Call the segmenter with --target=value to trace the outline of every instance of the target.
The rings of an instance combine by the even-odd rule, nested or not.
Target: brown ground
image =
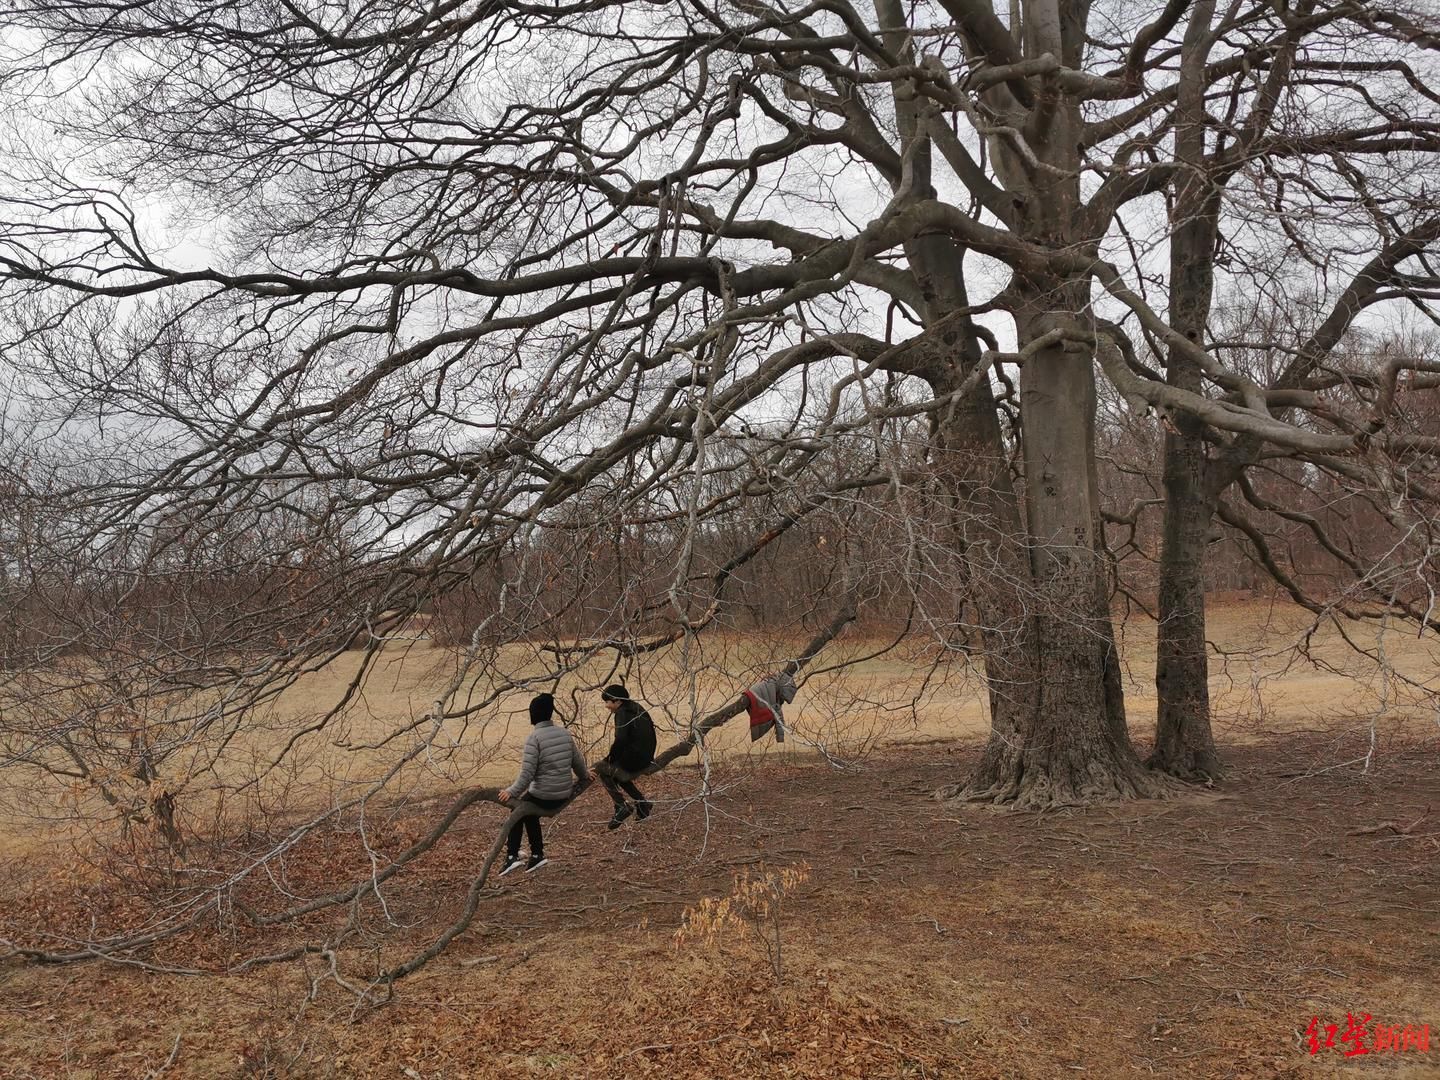
[[[1335,764],[1364,755],[1361,736],[1309,734],[1226,749],[1235,771],[1221,793],[1033,817],[933,802],[927,794],[974,761],[976,744],[947,742],[876,752],[854,771],[837,772],[811,760],[717,766],[714,797],[696,801],[697,772],[677,769],[654,784],[671,803],[652,821],[607,833],[602,795],[593,791],[548,829],[552,864],[532,879],[506,879],[451,951],[400,987],[394,1004],[359,1015],[332,982],[307,1006],[301,976],[291,965],[239,976],[186,978],[98,965],[0,968],[0,1077],[146,1077],[179,1046],[165,1077],[939,1077],[1440,1075],[1440,737],[1383,745],[1369,774]],[[471,809],[452,837],[386,894],[395,930],[383,946],[389,961],[430,939],[456,910],[500,814],[494,806]],[[779,984],[755,940],[733,931],[716,942],[673,940],[685,908],[728,893],[736,870],[803,864],[811,873],[783,905],[784,978]],[[1431,1051],[1345,1059],[1337,1049],[1308,1054],[1302,1033],[1313,1015],[1344,1028],[1347,1010],[1387,1024],[1432,1025]],[[291,938],[209,933],[163,954],[171,962],[223,963],[228,955],[282,947]],[[4,902],[60,901],[62,886],[28,880],[18,864],[0,887]],[[298,891],[329,880],[335,852],[316,850],[292,864]],[[435,817],[431,805],[413,808],[378,834],[394,850]],[[367,961],[359,949],[343,958],[352,972]]]

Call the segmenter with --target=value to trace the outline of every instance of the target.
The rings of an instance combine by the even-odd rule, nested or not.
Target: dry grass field
[[[1360,621],[1338,628],[1284,602],[1233,601],[1213,605],[1210,617],[1212,697],[1217,738],[1231,744],[1291,732],[1366,728],[1374,719],[1381,737],[1440,729],[1440,646],[1401,628]],[[800,698],[787,714],[793,737],[781,747],[768,739],[752,745],[741,722],[725,726],[707,740],[712,761],[740,757],[750,763],[822,754],[848,763],[877,747],[983,738],[989,726],[982,681],[964,653],[939,651],[928,639],[894,642],[851,631],[832,644],[807,671]],[[456,653],[423,639],[389,644],[348,711],[298,741],[285,770],[269,771],[278,750],[330,709],[355,677],[360,653],[348,653],[324,672],[302,678],[271,707],[249,718],[250,733],[232,742],[216,770],[229,782],[261,776],[290,795],[303,788],[310,802],[324,802],[369,783],[403,750],[431,732],[419,719],[455,675]],[[592,757],[604,753],[609,722],[596,693],[578,689],[622,679],[651,708],[663,742],[682,735],[692,719],[733,700],[740,689],[779,665],[807,634],[802,627],[780,633],[704,638],[687,658],[678,647],[641,661],[628,672],[596,660],[566,679],[558,689],[559,709]],[[509,782],[527,730],[527,692],[514,692],[465,721],[448,721],[406,780],[422,792],[450,790],[456,783]],[[1119,622],[1130,724],[1137,740],[1148,740],[1154,724],[1154,622],[1137,613]],[[537,650],[512,646],[496,663],[496,672],[517,680],[537,671]],[[480,685],[462,687],[461,702],[486,690]]]
[[[1434,705],[1404,680],[1440,687],[1437,653],[1405,632],[1353,625],[1345,631],[1387,663],[1357,656],[1331,627],[1305,640],[1309,617],[1293,608],[1248,602],[1218,605],[1211,622],[1217,735],[1233,773],[1219,789],[1156,802],[1030,816],[936,802],[928,794],[972,764],[985,731],[979,684],[958,666],[929,674],[928,652],[908,645],[834,675],[817,669],[794,708],[794,739],[750,746],[738,721],[712,742],[707,799],[692,764],[651,781],[663,807],[651,821],[608,833],[604,796],[593,791],[547,829],[552,866],[491,891],[479,921],[381,1009],[361,1012],[332,982],[309,1001],[301,966],[263,968],[241,975],[167,976],[96,963],[54,968],[0,964],[0,1077],[659,1077],[1103,1077],[1440,1076],[1440,727]],[[423,641],[387,657],[356,710],[308,740],[305,765],[282,781],[319,803],[369,780],[387,751],[364,748],[420,715],[454,661]],[[346,960],[356,970],[405,955],[453,919],[500,818],[494,806],[470,809],[443,842],[391,885],[385,917]],[[457,748],[415,768],[411,800],[377,823],[369,839],[380,852],[400,851],[431,825],[457,784],[509,777],[525,725],[520,694],[486,720],[444,735]],[[12,817],[10,870],[0,887],[0,939],[40,911],[61,922],[107,917],[119,903],[109,882],[64,874],[64,850]],[[667,660],[631,677],[631,685],[674,725],[725,701],[784,646],[754,639],[720,642],[692,660],[693,686]],[[777,914],[676,941],[688,910],[735,889],[735,875],[804,867]],[[327,915],[305,927],[213,929],[167,944],[156,960],[219,972],[233,957],[275,950],[325,929]],[[1347,1011],[1378,1025],[1431,1025],[1433,1048],[1343,1056],[1353,1042],[1310,1054],[1304,1030],[1314,1016],[1344,1032]],[[353,834],[314,836],[290,861],[286,887],[298,896],[321,893],[358,871]],[[1137,617],[1124,623],[1132,727],[1141,742],[1153,722],[1152,625]],[[323,711],[348,673],[340,670],[295,686],[267,719],[278,731]],[[262,773],[275,731],[259,734],[226,768]],[[579,732],[594,749],[604,740],[597,701],[579,700]],[[818,669],[884,644],[851,639],[824,655]],[[3,792],[13,815],[41,795]],[[783,947],[780,974],[761,939]]]
[[[1288,732],[1366,726],[1375,717],[1383,734],[1440,729],[1440,645],[1397,626],[1357,621],[1339,629],[1286,602],[1233,600],[1213,606],[1208,626],[1212,643],[1211,684],[1217,738],[1233,743]],[[892,643],[869,636],[841,638],[811,667],[805,691],[789,715],[795,739],[780,747],[768,740],[752,746],[742,724],[727,725],[708,741],[712,756],[752,759],[829,751],[843,758],[858,757],[873,746],[982,738],[989,728],[980,673],[955,654],[936,668],[933,645],[908,642],[834,673],[825,669],[884,650]],[[782,660],[805,632],[706,641],[682,672],[677,648],[626,679],[670,735],[680,736],[691,719],[731,701],[738,690]],[[424,710],[453,665],[452,654],[422,641],[408,647],[395,646],[345,725],[345,742],[368,743]],[[1129,719],[1136,739],[1149,739],[1155,718],[1153,621],[1138,613],[1120,623]],[[515,694],[462,735],[487,780],[508,780],[526,729],[526,694]],[[589,747],[603,754],[607,718],[594,693],[568,699],[573,684],[609,682],[610,669],[596,662],[560,688],[561,705]],[[297,685],[278,705],[277,718],[284,727],[329,705],[353,673],[344,665]],[[512,655],[510,673],[532,671],[530,656]],[[1405,678],[1428,688],[1428,694],[1406,684]],[[329,769],[341,767],[331,752]]]

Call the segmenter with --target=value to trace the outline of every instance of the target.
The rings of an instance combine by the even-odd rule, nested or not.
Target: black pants
[[[532,814],[524,817],[513,826],[508,837],[508,853],[510,861],[517,859],[520,848],[522,829],[528,837],[530,853],[533,858],[542,858],[544,853],[541,821],[538,815]],[[566,799],[545,799],[526,794],[520,801],[521,807],[528,804],[542,810],[554,810],[565,804]]]
[[[640,773],[636,771],[625,770],[606,759],[595,764],[593,771],[600,779],[617,807],[624,805],[622,790],[638,803],[645,801],[642,792],[633,782],[633,777]]]

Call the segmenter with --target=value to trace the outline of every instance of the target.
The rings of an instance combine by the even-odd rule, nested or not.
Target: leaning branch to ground
[[[254,927],[275,927],[323,910],[348,905],[353,909],[409,865],[433,848],[468,808],[479,802],[500,803],[501,788],[491,786],[468,789],[455,798],[445,813],[425,835],[375,873],[341,891],[273,912],[258,911],[230,894],[229,906]],[[90,945],[71,951],[51,951],[21,947],[2,941],[9,949],[7,954],[41,963],[60,964],[96,959],[148,967],[132,954],[196,928],[206,915],[216,911],[222,900],[218,892],[186,919],[150,933]],[[372,980],[370,990],[387,986],[424,966],[444,951],[474,921],[489,875],[511,829],[535,810],[534,806],[515,804],[501,825],[486,859],[468,891],[464,907],[456,920],[428,947]],[[746,709],[742,696],[694,723],[687,736],[659,754],[646,773],[656,773],[693,751],[709,733]],[[857,615],[853,600],[814,636],[797,657],[784,664],[780,670],[794,675],[819,654]],[[353,925],[353,919],[323,946],[308,942],[270,955],[250,958],[229,970],[238,971],[316,953],[333,956]],[[540,812],[540,817],[556,817],[589,787],[589,781],[578,783],[570,799],[557,808]]]
[[[381,973],[371,984],[372,990],[388,986],[414,972],[437,957],[472,923],[481,901],[486,880],[503,847],[511,829],[534,810],[533,805],[515,807],[501,825],[486,859],[468,891],[465,905],[457,919],[429,946],[402,963]],[[745,710],[745,700],[741,697],[693,724],[688,735],[658,755],[645,772],[651,774],[659,772],[678,759],[691,753],[707,734]],[[808,663],[857,616],[853,601],[814,636],[798,657],[787,662],[781,670],[793,676]],[[486,799],[498,802],[498,789],[472,789],[462,797],[446,818],[452,820],[464,806]],[[569,800],[553,810],[541,811],[536,817],[555,817],[571,804],[589,785],[579,784]],[[359,890],[350,890],[348,895],[356,896]]]
[[[383,973],[376,981],[376,985],[388,985],[414,972],[440,955],[472,922],[477,911],[488,876],[501,851],[512,828],[537,809],[534,804],[526,805],[523,797],[516,804],[500,827],[480,871],[468,890],[465,905],[460,915],[432,944],[403,963]],[[591,780],[578,782],[570,797],[559,807],[543,811],[533,816],[554,817],[571,804],[590,786]],[[498,802],[499,788],[482,789],[491,800]]]

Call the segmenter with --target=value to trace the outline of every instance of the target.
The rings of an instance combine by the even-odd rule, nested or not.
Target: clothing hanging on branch
[[[783,704],[793,702],[798,691],[792,675],[783,671],[754,685],[743,692],[749,719],[751,742],[755,741],[773,729],[777,742],[783,742],[785,735],[783,715]]]

